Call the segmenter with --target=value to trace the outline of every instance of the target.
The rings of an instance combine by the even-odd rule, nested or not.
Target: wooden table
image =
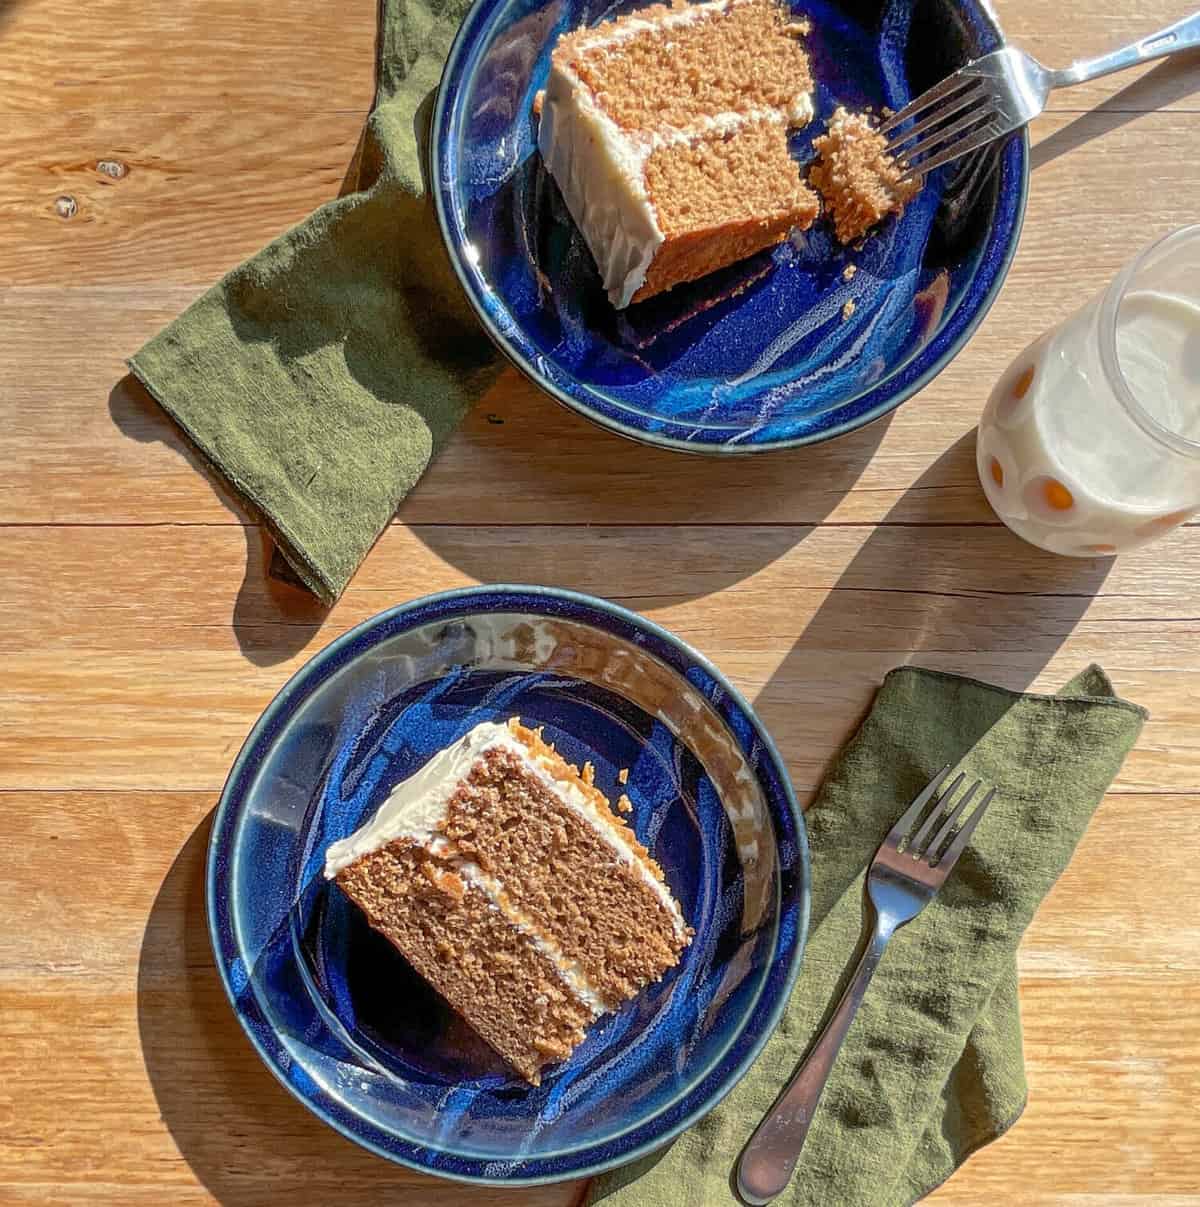
[[[306,657],[365,616],[430,591],[486,580],[542,581],[605,595],[655,618],[710,655],[756,703],[807,796],[890,667],[909,661],[1051,690],[1093,658],[1154,715],[1069,868],[1038,916],[1020,952],[1031,1106],[1011,1134],[973,1159],[935,1198],[958,1203],[1200,1203],[1200,738],[1200,526],[1112,563],[1055,560],[1021,544],[994,520],[974,479],[973,430],[989,385],[1018,349],[1108,279],[1139,243],[1197,217],[1200,63],[1195,59],[1061,93],[1033,131],[1035,174],[1024,240],[1005,292],[966,351],[892,421],[815,450],[722,464],[628,445],[560,409],[509,372],[480,403],[330,614],[264,575],[264,534],[198,467],[174,430],[125,372],[122,360],[220,274],[339,190],[372,92],[373,0],[90,0],[0,0],[0,667],[0,778],[8,864],[0,880],[0,1202],[568,1205],[578,1186],[490,1193],[420,1177],[370,1156],[328,1130],[278,1087],[241,1035],[212,967],[202,905],[202,863],[211,812],[230,762],[260,709]],[[1009,35],[1050,64],[1107,48],[1181,17],[1189,0],[1003,2]]]

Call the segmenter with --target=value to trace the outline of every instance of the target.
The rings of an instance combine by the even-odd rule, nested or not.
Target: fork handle
[[[1077,62],[1066,68],[1050,72],[1050,87],[1055,88],[1082,83],[1140,63],[1167,56],[1183,50],[1200,46],[1200,11],[1132,44],[1093,59]]]
[[[782,1095],[759,1124],[740,1157],[737,1172],[737,1190],[744,1202],[756,1207],[769,1202],[787,1186],[805,1142],[816,1107],[846,1035],[894,930],[877,922],[869,944],[861,958],[851,981],[816,1043]]]

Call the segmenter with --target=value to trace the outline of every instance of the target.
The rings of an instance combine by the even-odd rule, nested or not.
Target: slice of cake
[[[813,140],[813,146],[819,157],[810,170],[809,180],[824,199],[834,222],[836,236],[843,243],[849,243],[865,233],[890,213],[901,213],[905,204],[920,190],[920,181],[904,180],[905,166],[891,155],[885,139],[866,114],[849,112],[839,106],[829,123],[826,134]]]
[[[807,55],[798,37],[807,30],[773,0],[726,0],[690,5],[681,1],[670,7],[660,4],[563,37],[555,48],[540,113],[539,150],[594,258],[611,301],[618,309],[716,270],[783,240],[793,228],[808,228],[819,211],[819,198],[805,185],[788,151],[787,130],[812,120],[812,82]]]
[[[692,936],[659,868],[594,783],[590,763],[579,771],[515,718],[507,724],[482,723],[397,786],[365,826],[327,850],[325,870],[412,965],[522,1077],[537,1086],[544,1066],[568,1058],[596,1017],[619,1006],[676,964]]]

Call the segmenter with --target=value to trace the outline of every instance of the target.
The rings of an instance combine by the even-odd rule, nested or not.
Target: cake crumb
[[[430,863],[424,863],[421,867],[421,871],[429,882],[440,892],[457,902],[461,902],[465,894],[466,886],[458,876],[450,872],[441,870]]]
[[[617,807],[618,811],[624,814],[632,813],[633,809],[632,803],[627,795],[622,792],[617,801]]]
[[[811,22],[806,18],[800,18],[788,22],[782,27],[785,34],[796,36],[807,36],[811,33],[812,27]]]
[[[845,265],[842,274],[842,279],[846,282],[850,282],[856,274],[858,270],[856,265],[852,263]]]
[[[590,787],[594,785],[595,774],[593,765],[590,761],[586,761],[581,772],[581,778],[586,785]]]
[[[629,768],[622,768],[618,773],[617,779],[619,783],[623,785],[628,782],[629,774]]]
[[[846,321],[850,319],[856,310],[856,303],[852,300],[847,300],[842,308],[842,322]]]
[[[532,104],[532,111],[534,116],[540,118],[542,114],[545,98],[545,89],[540,89],[535,94]]]
[[[814,140],[813,145],[819,157],[810,172],[810,182],[821,194],[832,215],[837,237],[844,245],[856,240],[890,213],[899,213],[921,187],[918,181],[904,179],[905,165],[894,158],[889,151],[886,139],[864,113],[852,113],[839,106],[829,123],[826,134]]]

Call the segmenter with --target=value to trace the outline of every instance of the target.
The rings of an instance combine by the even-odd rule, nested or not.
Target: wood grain
[[[364,110],[370,103],[376,0],[346,0],[338,5],[242,3],[238,0],[204,0],[184,5],[158,0],[131,6],[119,0],[96,0],[84,6],[65,0],[14,0],[0,9],[0,28],[5,52],[0,62],[0,114],[27,116],[102,109],[111,113],[216,110],[226,112],[270,108],[300,112],[335,109]],[[1058,66],[1136,40],[1188,14],[1188,0],[1143,0],[1117,9],[1101,0],[1077,0],[1067,22],[1055,6],[1022,0],[999,0],[995,7],[1009,38],[1049,65]],[[1161,73],[1118,101],[1124,108],[1197,107],[1194,92]],[[1145,68],[1054,94],[1051,105],[1058,111],[1083,110],[1127,91]]]
[[[1063,563],[1022,545],[995,521],[975,482],[972,432],[989,385],[1022,346],[1099,288],[1142,241],[1195,218],[1200,82],[1197,57],[1059,93],[1032,132],[1035,165],[1025,234],[1006,289],[971,344],[930,387],[886,422],[823,448],[725,463],[659,453],[605,435],[504,372],[411,498],[332,612],[267,577],[261,529],[195,462],[180,436],[125,374],[124,359],[225,271],[339,191],[370,101],[376,0],[344,2],[0,0],[0,715],[0,796],[12,855],[0,885],[0,1036],[8,1057],[0,1087],[0,1202],[50,1204],[373,1204],[573,1207],[578,1185],[504,1193],[437,1182],[375,1160],[321,1125],[273,1081],[239,1030],[214,973],[203,924],[202,867],[208,820],[227,767],[260,709],[307,656],[364,617],[425,592],[479,581],[522,580],[565,585],[614,598],[666,624],[713,658],[755,702],[806,796],[892,666],[909,661],[1050,690],[1093,658],[1154,715],[1066,873],[1040,911],[1019,954],[1031,1102],[1021,1122],[932,1196],[941,1203],[1130,1207],[1200,1204],[1200,1133],[1193,1102],[1200,1079],[1200,934],[1195,913],[1200,847],[1200,526],[1116,562]],[[1013,39],[1053,66],[1129,41],[1185,14],[1187,0],[1079,1],[1069,11],[1032,0],[1000,0],[1000,18]],[[56,213],[57,198],[73,198],[74,217]]]
[[[1035,145],[1062,151],[1036,171],[1025,232],[1009,284],[970,345],[926,390],[889,420],[829,446],[760,458],[705,462],[703,492],[691,490],[699,471],[692,460],[609,437],[530,388],[510,369],[482,399],[467,424],[403,507],[399,519],[412,523],[470,522],[483,513],[503,522],[538,523],[550,508],[562,522],[638,523],[648,514],[666,522],[995,522],[976,483],[969,441],[989,386],[1020,348],[1098,289],[1130,254],[1130,229],[1146,239],[1190,220],[1196,162],[1177,153],[1195,119],[1181,114],[1150,114],[1129,123],[1123,115],[1043,119],[1035,133]],[[125,373],[124,359],[198,295],[200,285],[163,285],[163,280],[210,280],[333,191],[332,183],[303,196],[301,162],[335,177],[337,156],[320,170],[318,146],[289,155],[287,139],[342,135],[348,159],[354,127],[334,122],[287,126],[272,116],[284,139],[280,164],[206,118],[195,124],[225,149],[178,183],[192,195],[186,206],[173,208],[166,180],[130,177],[96,189],[104,198],[94,231],[21,211],[0,165],[0,211],[22,238],[0,242],[0,319],[17,372],[5,386],[16,414],[0,432],[0,455],[9,470],[0,480],[0,521],[139,522],[242,522],[183,454],[180,435]],[[232,144],[256,162],[241,166],[229,194],[216,166]],[[1059,200],[1082,172],[1091,183],[1081,204],[1065,213]],[[1156,189],[1156,206],[1145,210],[1145,181]],[[69,288],[45,283],[66,272]],[[57,186],[46,185],[43,199],[49,207]],[[29,277],[41,284],[2,286]],[[133,189],[127,208],[117,193]]]
[[[0,254],[0,281],[12,284],[55,282],[69,263],[71,284],[160,283],[208,283],[337,194],[354,154],[362,125],[361,114],[321,112],[299,121],[291,111],[267,109],[230,113],[214,110],[191,113],[111,114],[104,111],[47,116],[29,124],[13,121],[0,178],[0,218],[7,232]],[[63,219],[54,204],[67,195],[76,205],[73,218]],[[115,162],[125,174],[114,178],[97,165]]]
[[[1200,662],[1193,568],[1200,556],[1200,527],[1179,531],[1158,547],[1109,562],[1068,563],[1027,549],[1003,527],[775,526],[736,528],[736,537],[712,526],[530,527],[517,536],[504,527],[395,527],[384,537],[336,609],[326,616],[300,593],[263,582],[261,534],[228,526],[35,527],[7,529],[12,617],[0,634],[10,701],[0,720],[0,787],[217,789],[252,722],[284,680],[313,650],[372,613],[430,591],[482,581],[541,582],[608,596],[670,627],[714,660],[753,701],[785,752],[798,789],[809,793],[819,780],[827,759],[864,711],[885,671],[905,661],[971,674],[1017,688],[1033,685],[1054,689],[1092,660],[1102,661],[1129,695],[1151,709],[1152,719],[1117,781],[1120,790],[1200,791],[1200,745],[1195,734]]]
[[[0,31],[5,51],[0,63],[0,112],[12,121],[73,112],[146,113],[275,109],[296,114],[345,108],[363,113],[372,98],[376,13],[376,0],[345,0],[338,4],[268,4],[226,0],[182,4],[157,0],[131,5],[120,0],[95,0],[82,6],[67,0],[20,0],[0,7]]]
[[[4,159],[0,161],[0,216],[7,233],[0,250],[0,284],[207,284],[336,194],[353,156],[362,118],[353,112],[321,112],[299,121],[287,110],[247,109],[231,112],[111,114],[105,111],[47,115],[29,123],[9,120]],[[1196,166],[1177,151],[1193,115],[1176,112],[1121,111],[1044,116],[1032,128],[1035,168],[1026,242],[1018,269],[1077,290],[1106,281],[1131,252],[1130,229],[1140,242],[1186,221]],[[1058,188],[1086,171],[1090,184],[1064,209]],[[68,194],[79,207],[70,220],[56,214],[55,201]],[[128,172],[117,180],[96,169],[98,162],[118,160]],[[1151,215],[1142,204],[1146,187],[1156,188],[1160,198]],[[1082,266],[1078,250],[1085,241],[1091,252]],[[1042,329],[1030,315],[1029,338]]]
[[[0,1185],[5,1201],[40,1201],[50,1185],[63,1200],[136,1203],[169,1193],[172,1201],[234,1203],[342,1201],[365,1204],[381,1194],[424,1204],[515,1202],[511,1196],[462,1190],[386,1166],[333,1135],[286,1095],[248,1050],[213,970],[203,926],[202,862],[213,796],[209,793],[16,793],[2,794],[14,846],[29,855],[0,886],[0,911],[27,924],[8,936],[0,976],[9,1075],[0,1091]],[[1074,861],[1035,921],[1020,954],[1031,1104],[1026,1115],[1005,1141],[973,1159],[941,1194],[948,1201],[1002,1201],[1012,1191],[1012,1159],[1040,1164],[1036,1202],[1061,1202],[1082,1183],[1158,1195],[1191,1191],[1195,1137],[1176,1132],[1173,1162],[1156,1164],[1143,1156],[1189,1112],[1200,1059],[1188,1008],[1200,971],[1200,927],[1177,916],[1177,894],[1200,892],[1200,874],[1188,848],[1200,797],[1112,796],[1103,804]],[[572,1202],[575,1186],[522,1192],[521,1204],[555,1207]],[[89,925],[78,932],[59,925],[85,899],[92,904]],[[90,1107],[99,1096],[121,1103],[122,1128]],[[1158,852],[1156,877],[1145,877],[1142,849]],[[67,1033],[74,1036],[69,1061],[56,1048]],[[179,852],[164,872],[163,851]]]

